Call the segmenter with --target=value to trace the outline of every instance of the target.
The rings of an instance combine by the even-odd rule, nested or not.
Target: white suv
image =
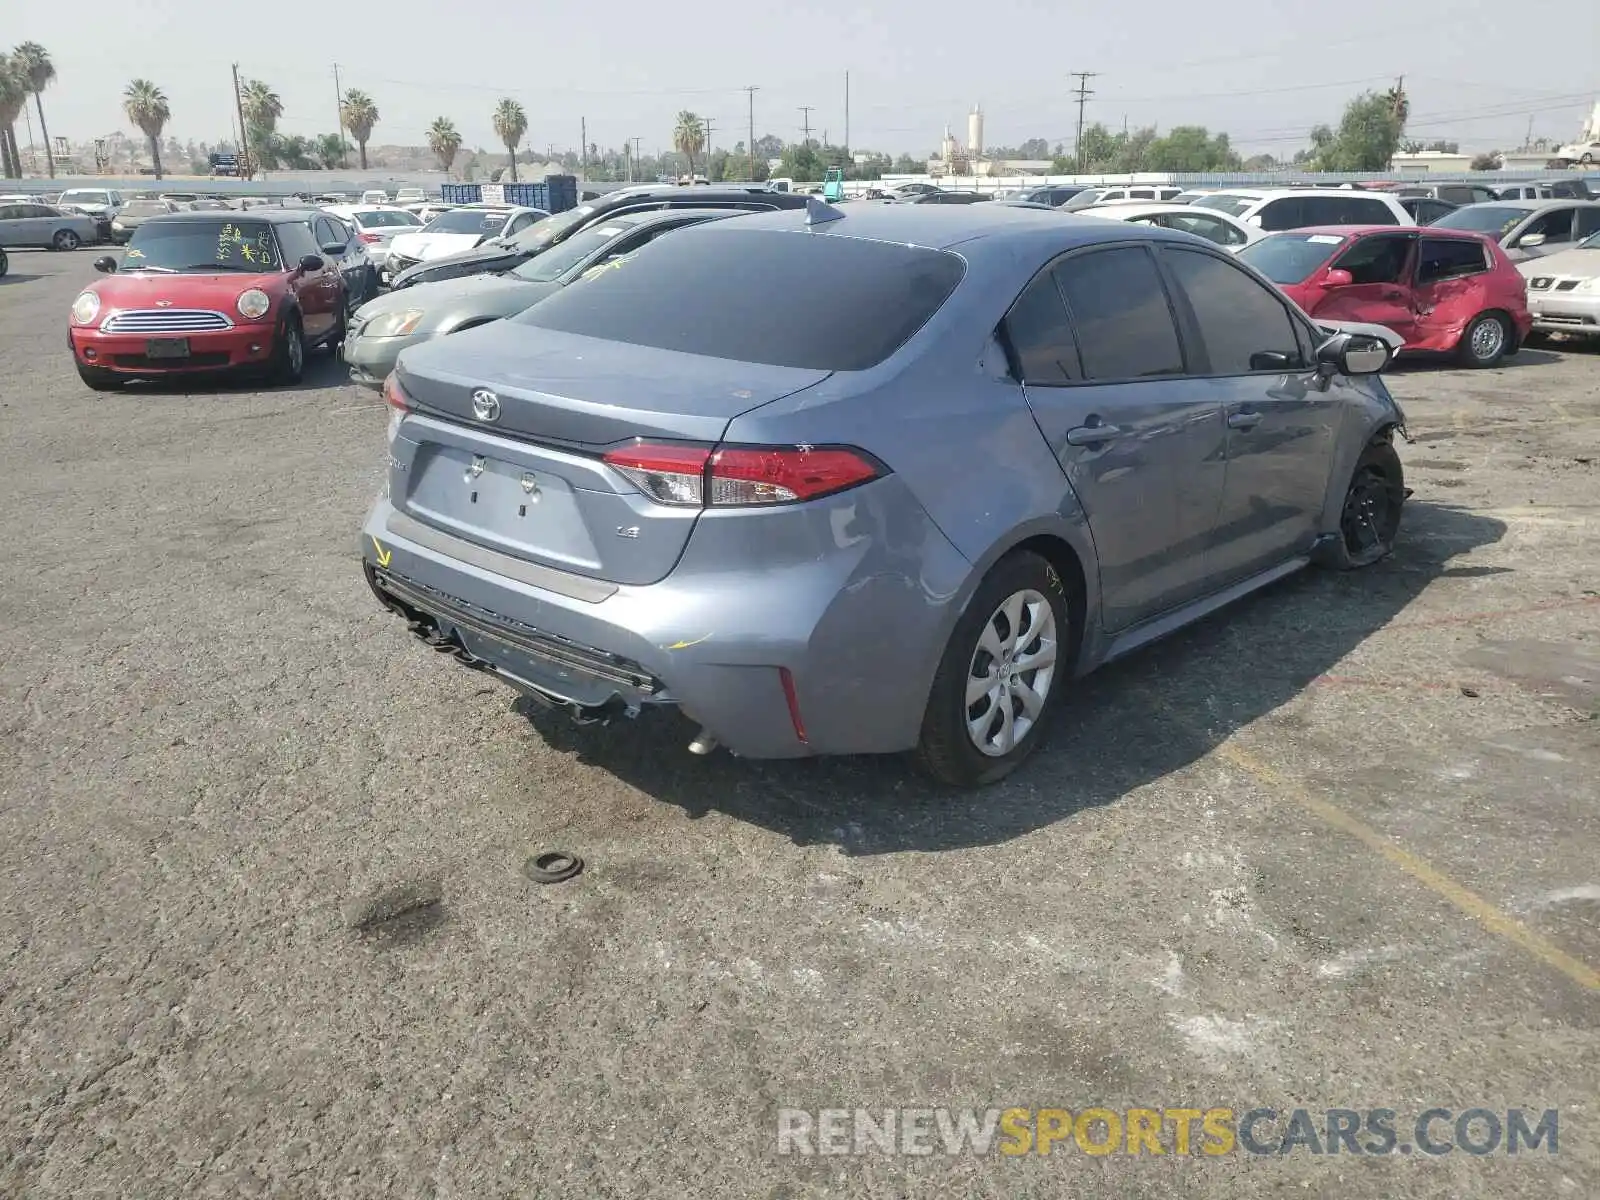
[[[1267,233],[1308,227],[1347,225],[1414,225],[1415,221],[1394,196],[1381,192],[1338,188],[1302,188],[1272,190],[1234,189],[1196,198],[1191,206],[1226,213]]]

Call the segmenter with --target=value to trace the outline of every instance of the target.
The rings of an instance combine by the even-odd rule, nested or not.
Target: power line
[[[811,139],[809,114],[813,110],[813,106],[803,105],[796,107],[802,112],[803,120],[801,128],[803,133],[803,145],[809,145]]]

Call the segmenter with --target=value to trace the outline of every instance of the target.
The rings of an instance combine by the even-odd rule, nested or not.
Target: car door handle
[[[1075,427],[1066,432],[1066,441],[1068,445],[1079,447],[1092,446],[1113,440],[1122,434],[1122,430],[1117,426],[1106,424],[1094,424]]]
[[[1255,427],[1262,419],[1262,414],[1255,412],[1238,412],[1229,415],[1227,419],[1227,426],[1231,429],[1247,430]]]
[[[1404,291],[1400,289],[1389,289],[1382,292],[1382,298],[1387,299],[1402,299],[1405,295]]]

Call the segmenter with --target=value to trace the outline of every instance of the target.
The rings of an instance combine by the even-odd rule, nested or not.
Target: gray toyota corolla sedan
[[[402,350],[411,346],[520,313],[592,270],[620,259],[667,232],[701,222],[741,215],[744,210],[679,208],[623,214],[598,223],[509,270],[422,284],[366,302],[352,317],[343,352],[353,381],[380,389]]]
[[[512,318],[405,351],[390,379],[389,482],[362,530],[365,574],[378,599],[424,640],[547,705],[597,719],[675,705],[700,726],[691,750],[722,746],[749,758],[914,750],[934,777],[963,786],[999,780],[1028,754],[1074,678],[1314,561],[1348,569],[1377,561],[1393,546],[1406,493],[1392,439],[1404,416],[1377,375],[1389,353],[1375,338],[1321,332],[1267,283],[1214,244],[1174,231],[998,205],[833,207],[821,204],[681,230]]]

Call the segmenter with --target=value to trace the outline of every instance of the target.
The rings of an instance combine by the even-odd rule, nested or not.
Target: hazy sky
[[[1144,4],[925,0],[770,2],[743,0],[637,0],[549,6],[485,0],[368,0],[356,5],[290,0],[245,5],[214,0],[133,0],[78,10],[64,23],[59,5],[17,2],[4,24],[7,39],[40,41],[53,53],[59,79],[44,95],[50,133],[79,139],[132,130],[118,102],[129,78],[150,77],[170,98],[173,136],[215,141],[231,135],[231,64],[274,85],[286,107],[280,130],[309,136],[334,129],[334,61],[344,84],[372,94],[382,114],[372,141],[417,144],[434,116],[450,116],[469,145],[495,146],[489,116],[499,96],[514,95],[529,112],[531,145],[577,149],[584,116],[590,141],[613,147],[636,135],[647,152],[669,145],[674,114],[685,107],[713,119],[713,145],[728,146],[748,135],[747,84],[755,84],[755,131],[798,140],[802,105],[811,105],[813,134],[844,138],[844,71],[851,72],[850,139],[856,148],[931,154],[947,121],[964,141],[967,109],[982,102],[990,147],[1040,136],[1070,143],[1077,118],[1069,71],[1097,71],[1086,119],[1114,126],[1201,124],[1228,131],[1245,152],[1293,153],[1313,123],[1336,122],[1345,99],[1404,75],[1413,106],[1409,136],[1458,140],[1471,149],[1520,144],[1532,116],[1535,135],[1571,140],[1600,93],[1600,3],[1595,0],[1460,0],[1445,9],[1380,0],[1229,0],[1148,0]]]

